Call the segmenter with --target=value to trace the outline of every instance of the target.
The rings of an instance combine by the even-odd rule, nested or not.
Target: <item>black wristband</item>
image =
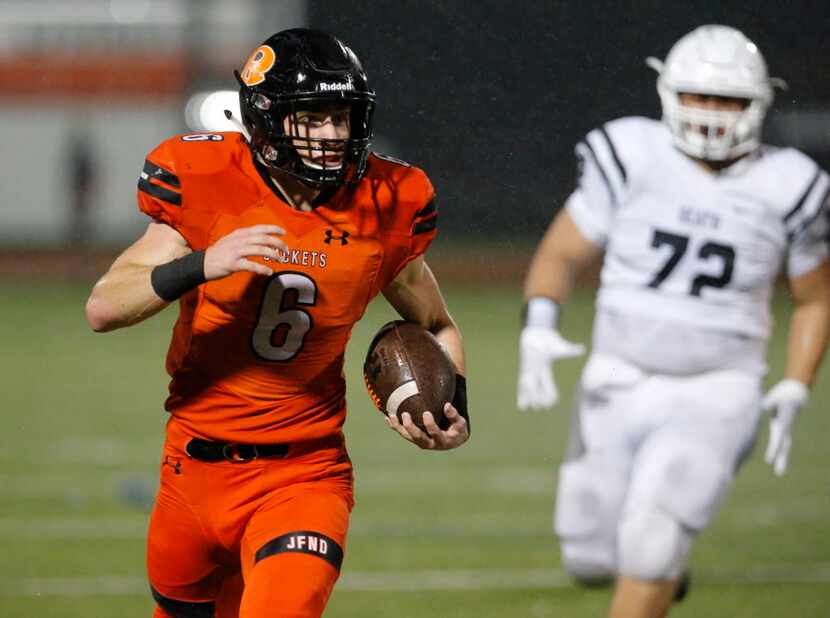
[[[204,271],[205,251],[197,251],[156,267],[151,271],[151,284],[156,294],[165,301],[171,302],[177,299],[187,292],[206,281]]]
[[[463,418],[466,420],[469,434],[470,428],[470,420],[468,410],[466,382],[465,377],[459,374],[456,374],[455,387],[455,391],[452,404]]]

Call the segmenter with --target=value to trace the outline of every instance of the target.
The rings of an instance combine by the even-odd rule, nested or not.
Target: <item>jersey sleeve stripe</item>
[[[143,171],[148,177],[157,179],[175,188],[180,188],[180,180],[175,174],[155,164],[149,160],[145,160]]]
[[[821,169],[817,169],[809,184],[794,206],[784,215],[783,221],[786,223],[802,208],[811,192],[821,176]]]
[[[149,178],[144,178],[143,173],[138,182],[138,189],[148,194],[153,197],[161,200],[176,206],[181,206],[181,194],[156,184],[150,182]]]
[[[801,207],[795,216],[792,216],[789,221],[785,221],[785,227],[787,232],[787,236],[790,240],[799,234],[811,224],[823,209],[826,196],[826,191],[830,183],[830,177],[819,170],[817,182],[813,183],[811,189],[806,195]]]
[[[437,212],[437,208],[434,200],[433,200],[423,208],[415,213],[415,218],[426,217],[433,214],[433,213]]]
[[[428,219],[417,222],[414,226],[413,231],[413,235],[421,234],[433,231],[437,226],[438,215],[436,215]]]
[[[586,137],[584,141],[591,146],[599,165],[601,165],[617,197],[617,202],[619,204],[624,193],[626,181],[620,169],[614,159],[614,155],[612,149],[602,135],[601,129],[591,131]]]
[[[811,226],[822,213],[830,216],[830,214],[825,210],[825,206],[830,198],[830,181],[822,196],[818,201],[815,210],[809,215],[805,217],[795,230],[788,234],[788,239],[792,240],[801,234]]]
[[[601,134],[607,143],[614,161],[620,172],[624,184],[627,183],[627,174],[626,169],[619,157],[611,139],[604,125],[599,128]]]
[[[578,156],[585,158],[586,154],[592,161],[598,170],[609,194],[611,203],[618,205],[619,203],[613,188],[606,172],[600,163],[593,148],[587,140],[583,140],[578,143],[576,148]]]

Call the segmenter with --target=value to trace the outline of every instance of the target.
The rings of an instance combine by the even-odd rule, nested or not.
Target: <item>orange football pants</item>
[[[284,459],[266,458],[240,463],[196,461],[182,451],[186,440],[172,439],[169,431],[162,458],[160,487],[150,521],[147,554],[149,580],[157,605],[153,618],[309,618],[321,616],[339,574],[353,500],[352,467],[341,435],[313,443],[292,445]]]

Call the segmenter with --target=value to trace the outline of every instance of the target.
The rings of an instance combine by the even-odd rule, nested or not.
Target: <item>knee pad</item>
[[[623,516],[619,526],[618,539],[619,573],[626,576],[646,581],[671,580],[679,578],[685,570],[694,535],[674,517],[657,508],[644,506],[645,507],[628,510]]]
[[[600,532],[602,525],[602,497],[591,469],[583,458],[566,462],[560,467],[554,521],[554,529],[557,535],[564,540],[587,539],[595,536]]]
[[[561,544],[563,565],[570,576],[580,583],[587,585],[601,585],[611,580],[616,570],[616,520],[624,498],[625,478],[615,479],[611,468],[589,456],[564,463],[560,469],[554,527]]]
[[[558,480],[554,524],[554,530],[561,539],[571,541],[594,539],[603,536],[615,537],[616,522],[626,495],[627,481],[626,462],[621,463],[615,459],[587,455],[578,459],[567,461],[560,467]]]

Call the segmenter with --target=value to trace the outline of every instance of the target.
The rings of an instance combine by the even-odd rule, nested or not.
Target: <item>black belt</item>
[[[261,445],[212,442],[193,437],[187,444],[185,450],[190,457],[197,460],[208,462],[228,461],[236,463],[244,462],[263,457],[276,458],[284,458],[287,454],[290,446],[286,444],[267,444]]]

